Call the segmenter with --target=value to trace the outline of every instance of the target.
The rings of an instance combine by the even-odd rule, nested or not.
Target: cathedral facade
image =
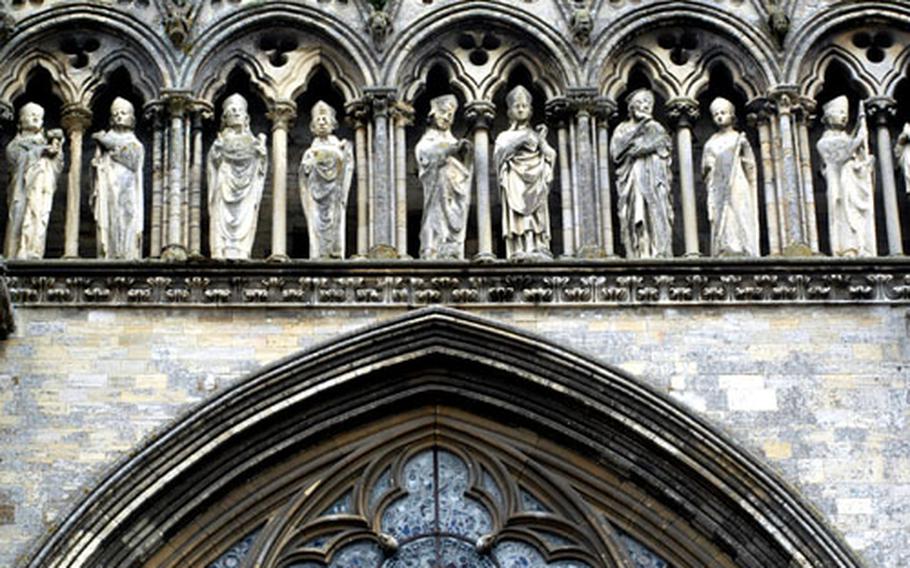
[[[10,0],[0,5],[0,185],[5,264],[0,296],[0,565],[27,567],[334,567],[896,568],[910,564],[910,311],[910,6],[902,2],[826,0],[288,0]]]

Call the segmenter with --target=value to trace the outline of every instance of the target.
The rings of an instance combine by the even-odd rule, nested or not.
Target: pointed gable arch
[[[698,417],[632,377],[546,339],[458,311],[434,308],[415,311],[326,343],[276,363],[197,408],[116,469],[59,527],[32,558],[31,567],[207,565],[198,551],[221,552],[248,529],[278,535],[308,516],[296,512],[321,509],[312,499],[330,499],[321,489],[375,481],[382,460],[415,447],[438,447],[471,461],[473,453],[501,438],[497,460],[505,464],[494,477],[502,483],[525,483],[529,491],[569,514],[583,505],[598,513],[589,515],[636,537],[679,566],[848,568],[861,566],[849,550],[777,476]],[[601,549],[584,548],[595,566],[623,566],[621,557],[602,554],[616,543],[607,527]],[[246,566],[278,567],[263,540]],[[391,433],[389,444],[359,444],[385,428]],[[361,466],[349,468],[337,466],[346,459]],[[362,534],[376,534],[367,522]],[[417,446],[401,442],[412,435]],[[206,520],[221,519],[220,528]]]

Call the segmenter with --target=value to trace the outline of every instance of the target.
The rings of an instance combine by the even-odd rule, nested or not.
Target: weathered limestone
[[[310,258],[325,258],[341,259],[345,258],[345,234],[347,201],[354,173],[354,157],[350,142],[338,139],[333,133],[338,126],[335,110],[324,102],[318,101],[311,111],[310,129],[314,136],[313,142],[302,156],[298,176],[300,187],[301,200],[308,225]]]
[[[259,206],[262,196],[266,175],[268,156],[265,134],[255,136],[250,129],[246,100],[236,93],[225,100],[222,115],[222,129],[209,151],[207,163],[208,178],[211,257],[218,259],[249,259],[257,226]]]
[[[894,164],[891,151],[892,146],[890,128],[891,118],[897,113],[896,101],[889,97],[875,97],[866,101],[865,106],[875,125],[878,155],[882,185],[882,194],[884,202],[888,249],[889,255],[898,256],[903,254],[902,232],[894,173]]]
[[[48,225],[53,196],[57,186],[58,177],[63,168],[63,132],[55,128],[45,133],[43,129],[44,109],[35,103],[26,103],[19,111],[19,132],[7,146],[6,151],[10,169],[10,179],[7,188],[9,209],[5,240],[4,257],[14,259],[40,259],[44,257]]]
[[[649,90],[641,89],[628,95],[629,118],[617,127],[611,142],[611,157],[617,163],[616,178],[619,215],[623,242],[627,258],[637,258],[672,257],[672,228],[673,212],[671,202],[672,173],[670,169],[672,144],[669,136],[663,126],[653,119],[654,95]]]
[[[143,169],[145,150],[133,130],[135,123],[135,112],[131,102],[118,97],[112,102],[110,130],[95,133],[91,136],[97,145],[92,164],[94,172],[91,200],[96,225],[98,258],[134,260],[141,258],[142,252],[144,217]]]
[[[829,234],[832,256],[876,256],[876,249],[873,166],[874,160],[869,151],[865,114],[861,109],[856,129],[852,134],[846,132],[849,119],[849,100],[844,95],[824,104],[824,114],[825,132],[816,146],[822,159],[827,187]],[[889,143],[888,148],[889,158],[891,149]]]
[[[707,189],[707,202],[708,217],[711,227],[711,256],[759,256],[759,239],[757,180],[757,164],[750,144],[744,133],[734,130],[735,108],[731,102],[721,97],[713,101],[710,107],[711,115],[718,130],[706,143],[703,152],[701,170]]]

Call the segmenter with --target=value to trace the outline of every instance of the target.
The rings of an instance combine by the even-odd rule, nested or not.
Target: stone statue
[[[853,134],[847,132],[849,117],[849,102],[846,96],[839,96],[823,106],[823,122],[826,129],[816,146],[823,163],[823,172],[826,181],[830,243],[833,256],[875,256],[877,252],[874,213],[874,160],[869,150],[865,113],[860,109],[858,124]]]
[[[335,109],[320,100],[312,107],[310,129],[315,138],[302,157],[299,169],[299,179],[301,199],[308,226],[310,258],[327,258],[342,259],[345,255],[345,219],[348,196],[353,177],[354,161],[351,145],[348,141],[339,139],[332,134],[338,126]]]
[[[46,136],[43,130],[44,108],[34,103],[27,103],[19,111],[19,132],[8,145],[6,149],[10,172],[8,191],[9,216],[6,230],[4,256],[13,259],[40,259],[44,256],[49,218],[54,194],[64,162],[63,146],[63,132],[58,129],[51,129]]]
[[[494,148],[494,156],[502,198],[503,231],[506,247],[507,258],[519,260],[531,258],[551,258],[550,245],[550,226],[548,196],[552,180],[556,153],[546,140],[547,130],[545,124],[532,129],[530,123],[532,112],[532,96],[523,86],[517,86],[506,97],[510,127],[496,137]]]
[[[222,128],[209,151],[207,159],[207,175],[209,202],[211,257],[218,259],[250,259],[267,169],[268,156],[265,134],[255,136],[250,129],[247,101],[240,94],[233,94],[224,101],[222,116]]]
[[[133,260],[141,258],[144,214],[143,177],[144,148],[134,133],[135,117],[133,104],[124,99],[116,97],[111,106],[110,130],[95,133],[92,137],[96,143],[96,149],[92,164],[94,169],[93,188],[90,198],[97,226],[97,239],[98,257],[108,259],[124,259]]]
[[[702,173],[706,182],[708,218],[711,228],[711,256],[756,256],[760,255],[758,220],[757,167],[753,150],[746,136],[734,129],[735,107],[731,102],[723,98],[717,98],[710,105],[711,115],[718,130],[705,144],[702,161]]]
[[[901,133],[898,136],[895,148],[895,156],[897,164],[903,176],[905,187],[905,191],[910,195],[910,123],[905,123]]]
[[[465,238],[470,202],[473,167],[473,149],[470,141],[456,139],[450,131],[457,108],[457,99],[451,94],[432,99],[429,117],[429,127],[416,146],[415,152],[419,170],[419,178],[423,188],[424,205],[420,236],[420,257],[424,259],[463,259]]]
[[[610,148],[613,159],[617,165],[616,179],[621,236],[628,258],[672,257],[672,228],[673,214],[671,189],[672,181],[671,163],[672,141],[664,127],[652,117],[655,99],[653,93],[646,89],[639,89],[630,94],[627,100],[629,118],[618,126],[612,139]]]

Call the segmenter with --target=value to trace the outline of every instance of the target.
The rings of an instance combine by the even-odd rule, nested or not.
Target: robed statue
[[[616,185],[618,197],[618,211],[623,245],[629,258],[672,257],[672,228],[673,214],[671,189],[672,181],[671,163],[672,141],[664,127],[653,118],[654,94],[648,89],[639,89],[628,95],[628,119],[620,124],[614,133],[610,148],[612,157],[616,164]]]
[[[420,180],[423,190],[424,204],[420,235],[420,257],[424,259],[463,259],[473,171],[472,144],[464,139],[456,139],[451,130],[458,104],[455,95],[445,95],[433,99],[430,103],[429,126],[415,148]]]
[[[904,186],[905,192],[910,193],[910,123],[905,123],[902,130],[897,139],[895,147],[895,152],[896,164],[904,180]]]
[[[746,136],[734,129],[735,107],[728,99],[716,98],[710,105],[711,116],[718,129],[705,144],[702,159],[702,171],[707,191],[707,208],[711,237],[711,255],[716,257],[725,256],[756,256],[760,254],[759,243],[757,166],[753,150]]]
[[[141,258],[144,214],[143,179],[144,149],[134,132],[135,120],[134,106],[128,101],[118,97],[111,103],[110,130],[95,133],[91,136],[97,145],[92,164],[94,171],[92,192],[90,199],[96,223],[98,258],[135,260]]]
[[[874,201],[874,159],[870,152],[865,114],[861,107],[857,124],[853,132],[848,132],[849,114],[849,102],[846,96],[839,96],[823,106],[823,122],[826,128],[816,147],[821,157],[826,186],[830,245],[833,256],[877,256]]]
[[[254,135],[251,130],[247,102],[240,94],[233,94],[224,101],[221,122],[221,129],[208,154],[207,165],[211,257],[217,259],[250,259],[267,170],[268,155],[265,134]]]
[[[528,90],[519,85],[509,92],[506,98],[510,127],[497,136],[494,147],[494,156],[502,199],[502,223],[507,257],[514,260],[551,258],[550,245],[551,237],[548,198],[554,171],[556,152],[546,140],[548,130],[544,124],[532,129],[530,123],[532,112],[532,97]]]
[[[350,141],[338,139],[333,133],[337,127],[336,111],[325,102],[319,101],[312,107],[310,129],[314,137],[312,144],[303,154],[298,172],[301,200],[308,227],[310,258],[321,258],[342,259],[345,255],[345,226],[347,202],[354,171],[354,160]]]
[[[4,257],[12,259],[39,259],[44,258],[47,232],[53,197],[64,164],[63,143],[63,131],[54,128],[45,135],[43,128],[44,108],[34,103],[27,103],[20,109],[18,133],[6,147],[10,176],[7,190],[8,200],[8,219],[5,238]]]

